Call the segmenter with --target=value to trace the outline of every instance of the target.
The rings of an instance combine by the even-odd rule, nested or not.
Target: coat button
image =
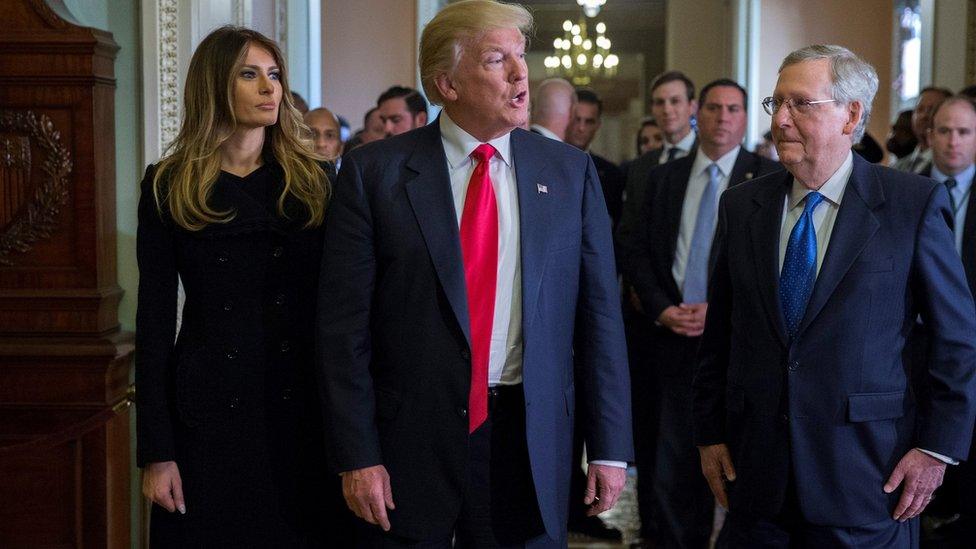
[[[284,251],[283,247],[279,246],[276,246],[272,251],[272,256],[275,258],[279,258],[283,255]]]
[[[789,416],[785,413],[780,415],[780,422],[784,424],[788,424],[789,422]]]
[[[468,413],[468,409],[461,407],[463,408],[458,408],[457,412],[460,417],[467,417]]]
[[[227,351],[226,355],[227,359],[232,360],[238,357],[238,350],[235,348],[231,348],[231,349]]]
[[[224,303],[223,308],[223,310],[228,312],[232,310],[233,308],[233,301],[229,300],[228,300]]]
[[[236,396],[230,399],[229,407],[232,409],[236,409],[239,405],[240,403],[240,398]]]
[[[274,300],[274,304],[278,306],[280,306],[284,305],[286,299],[284,294],[279,293],[275,296]]]
[[[281,396],[282,400],[283,400],[287,401],[291,399],[292,395],[292,389],[291,389],[285,388],[287,389],[282,390]]]
[[[281,353],[287,353],[291,350],[290,343],[289,341],[285,340],[280,343],[279,349],[280,348]]]
[[[799,362],[797,361],[790,361],[788,365],[788,369],[791,371],[796,371],[799,367]]]
[[[460,353],[461,358],[466,361],[470,360],[471,358],[470,352],[466,349],[462,349]]]
[[[220,252],[217,257],[217,259],[218,263],[225,264],[230,260],[229,255],[225,250],[224,252]]]

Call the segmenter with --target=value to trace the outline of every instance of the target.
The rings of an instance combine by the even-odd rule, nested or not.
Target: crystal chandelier
[[[582,8],[585,15],[590,18],[595,17],[599,12],[602,6],[605,5],[607,0],[577,0],[578,5]]]
[[[562,38],[557,38],[553,41],[554,53],[543,61],[549,76],[561,75],[570,79],[574,85],[581,86],[590,84],[593,78],[598,76],[611,77],[615,75],[619,60],[617,55],[611,53],[611,42],[605,35],[607,26],[602,22],[598,22],[595,27],[597,35],[594,40],[589,37],[587,32],[586,17],[581,17],[578,23],[574,24],[569,20],[564,21],[563,26],[564,34]],[[596,6],[596,11],[606,0],[577,0],[582,6],[585,1]]]

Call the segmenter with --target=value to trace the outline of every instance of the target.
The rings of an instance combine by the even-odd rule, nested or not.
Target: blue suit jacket
[[[415,539],[449,535],[458,514],[467,478],[468,419],[466,413],[470,380],[469,322],[458,227],[439,124],[434,124],[354,150],[345,157],[327,216],[320,290],[317,350],[334,467],[339,472],[383,463],[389,471],[396,510],[391,513],[392,532]],[[572,433],[577,390],[586,404],[589,458],[628,461],[632,459],[629,381],[608,214],[595,168],[587,155],[567,145],[516,128],[511,137],[519,200],[524,354],[523,369],[528,447],[539,508],[549,535],[558,540],[564,536],[568,507]]]
[[[960,460],[967,457],[976,409],[976,311],[952,237],[947,192],[933,181],[868,163],[855,154],[853,171],[845,191],[825,257],[797,334],[791,342],[786,337],[779,298],[779,239],[784,201],[794,178],[788,173],[773,174],[728,190],[721,200],[717,239],[718,253],[695,385],[695,444],[728,443],[738,475],[729,500],[732,511],[768,518],[780,511],[791,472],[803,517],[811,523],[843,527],[878,522],[890,516],[901,490],[886,496],[881,488],[897,463],[911,447],[925,448]],[[902,357],[905,340],[918,314],[933,328],[927,378],[931,389],[924,403],[916,401]]]

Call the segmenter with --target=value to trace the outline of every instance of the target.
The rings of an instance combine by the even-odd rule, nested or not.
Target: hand
[[[894,519],[901,522],[914,518],[920,514],[931,501],[933,492],[941,485],[946,467],[945,463],[917,449],[912,449],[899,461],[884,487],[884,492],[890,494],[904,481],[903,491],[893,514]]]
[[[175,461],[148,463],[143,472],[142,493],[148,499],[172,513],[178,510],[182,514],[186,514],[186,508],[182,488],[181,478],[178,467]]]
[[[350,510],[357,516],[371,524],[378,525],[386,532],[391,528],[386,509],[395,510],[389,476],[384,466],[378,465],[342,473],[342,485],[343,495]]]
[[[719,504],[726,509],[729,509],[728,499],[726,494],[725,481],[733,481],[737,478],[728,448],[725,444],[715,444],[698,447],[700,453],[702,470],[711,490]]]
[[[624,486],[626,479],[626,468],[591,463],[588,467],[587,483],[584,495],[584,504],[589,506],[586,516],[594,516],[612,508],[615,504]]]
[[[691,304],[683,303],[677,306],[670,306],[663,310],[657,320],[661,324],[667,327],[677,334],[688,337],[695,337],[700,336],[703,332],[707,307],[707,303]]]

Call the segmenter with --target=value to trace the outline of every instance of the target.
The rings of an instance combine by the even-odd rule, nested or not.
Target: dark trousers
[[[897,522],[889,517],[879,522],[855,527],[835,527],[814,525],[803,520],[796,497],[795,487],[791,484],[787,490],[786,502],[780,514],[775,519],[759,519],[747,516],[732,509],[728,515],[717,546],[722,549],[919,549],[920,522],[918,518],[903,522]]]
[[[436,549],[453,547],[479,549],[515,547],[542,547],[558,545],[546,536],[537,501],[529,463],[525,426],[525,401],[521,385],[492,387],[489,393],[489,418],[469,437],[469,455],[468,484],[453,534],[440,539],[426,540],[411,540],[387,533],[374,526],[358,520],[358,547],[379,549],[396,548]]]
[[[653,367],[652,352],[649,343],[649,336],[654,328],[653,323],[646,316],[631,309],[625,304],[624,318],[631,378],[633,424],[635,450],[635,463],[637,470],[637,490],[638,508],[641,525],[641,537],[648,541],[657,539],[655,511],[654,481],[657,437],[660,413],[659,381],[657,373]]]
[[[712,528],[715,500],[701,471],[699,452],[693,442],[692,429],[692,365],[688,363],[688,371],[675,376],[661,378],[661,413],[657,445],[656,471],[654,478],[654,495],[657,508],[655,515],[657,522],[657,546],[663,548],[698,549],[707,548]]]

